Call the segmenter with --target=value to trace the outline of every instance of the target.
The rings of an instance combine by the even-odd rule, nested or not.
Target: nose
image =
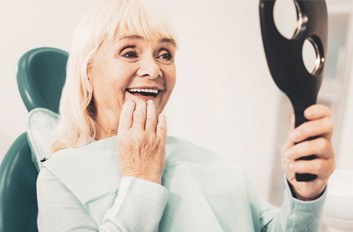
[[[140,61],[140,67],[137,72],[137,75],[140,77],[146,77],[150,79],[157,79],[157,78],[162,76],[162,72],[157,62],[154,58],[153,56],[144,56]]]

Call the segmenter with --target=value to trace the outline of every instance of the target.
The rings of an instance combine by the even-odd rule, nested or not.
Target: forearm
[[[158,231],[158,226],[163,214],[165,206],[166,206],[168,193],[166,189],[160,185],[144,180],[131,177],[124,177],[122,179],[118,195],[111,209],[106,214],[103,220],[103,224],[100,231],[104,232],[113,231]]]
[[[95,232],[99,231],[106,232],[116,232],[139,231],[143,232],[158,231],[158,226],[167,202],[168,192],[163,186],[150,182],[131,177],[126,177],[122,178],[117,195],[114,198],[114,193],[102,196],[87,203],[82,202],[55,176],[51,174],[48,170],[44,169],[40,174],[37,184],[39,217],[38,218],[38,230],[47,232],[51,231],[70,232],[76,231]]]

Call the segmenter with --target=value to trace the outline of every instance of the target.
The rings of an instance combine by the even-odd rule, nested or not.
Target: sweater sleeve
[[[320,224],[322,215],[322,210],[326,196],[326,190],[318,199],[311,201],[302,201],[297,199],[292,196],[288,183],[286,183],[285,195],[284,200],[280,209],[276,209],[268,204],[262,206],[261,213],[261,219],[263,226],[262,231],[275,232],[315,232],[319,231]]]
[[[117,195],[111,208],[107,210],[104,216],[102,225],[98,225],[89,214],[88,210],[60,180],[47,169],[43,168],[40,173],[37,182],[38,212],[38,225],[39,231],[52,232],[50,231],[71,232],[91,232],[89,231],[112,232],[139,231],[143,232],[158,231],[158,226],[166,206],[168,196],[168,192],[163,186],[144,180],[132,177],[122,177]]]

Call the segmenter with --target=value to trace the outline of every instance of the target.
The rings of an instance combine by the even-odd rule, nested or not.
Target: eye
[[[122,49],[121,50],[119,54],[121,54],[119,55],[125,58],[132,59],[138,58],[138,56],[139,56],[135,46],[133,45],[134,46],[128,45],[130,46],[126,46]]]
[[[122,56],[126,58],[137,58],[138,56],[138,54],[134,51],[128,51],[122,54]]]
[[[172,57],[170,53],[169,53],[165,53],[159,56],[163,59],[170,60],[172,59]]]
[[[159,59],[165,62],[168,61],[166,62],[172,61],[173,57],[171,53],[168,51],[163,49],[163,50],[160,51],[157,56],[157,59]]]

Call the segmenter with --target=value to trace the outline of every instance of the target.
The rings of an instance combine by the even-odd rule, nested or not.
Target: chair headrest
[[[58,113],[62,89],[64,85],[66,76],[66,66],[68,58],[68,53],[60,49],[47,47],[33,49],[25,53],[20,59],[18,63],[17,78],[18,87],[23,101],[28,111],[40,107],[46,108],[54,112]]]

